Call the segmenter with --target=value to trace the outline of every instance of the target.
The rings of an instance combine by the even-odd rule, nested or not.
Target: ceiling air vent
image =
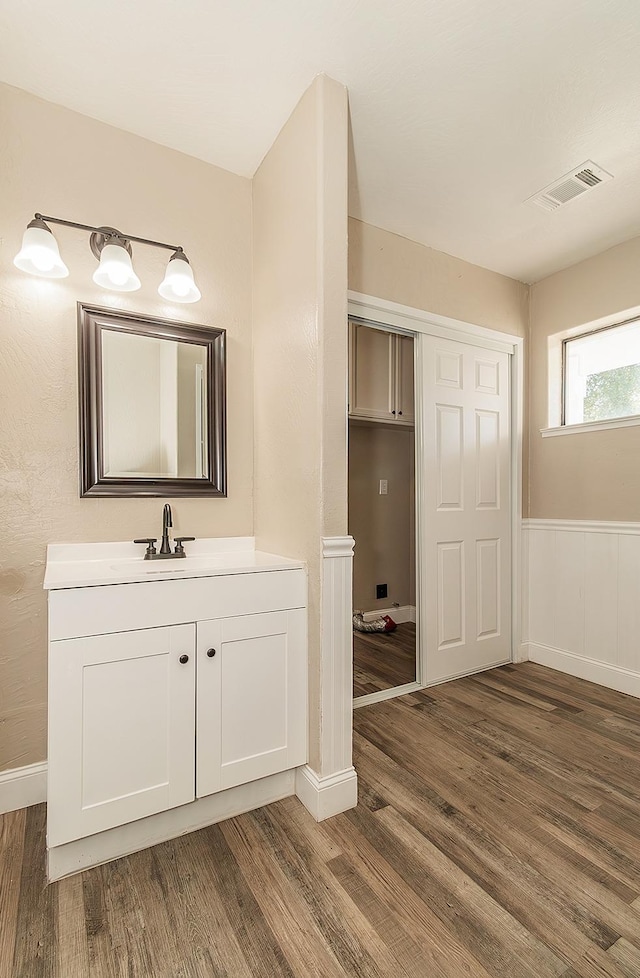
[[[591,161],[586,161],[573,171],[565,175],[525,201],[547,211],[553,211],[604,182],[614,178],[611,174]]]

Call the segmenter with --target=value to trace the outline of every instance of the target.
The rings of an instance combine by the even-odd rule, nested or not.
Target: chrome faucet
[[[175,538],[175,548],[172,553],[169,535],[169,528],[173,527],[172,518],[171,506],[167,502],[163,509],[163,528],[160,552],[156,551],[155,544],[158,538],[144,538],[133,540],[134,543],[147,544],[144,560],[175,558],[183,558],[187,556],[183,546],[184,542],[194,541],[195,537],[190,536],[178,537]]]
[[[160,553],[162,555],[170,555],[171,551],[168,530],[172,525],[172,514],[170,505],[166,503],[163,510],[163,529]]]

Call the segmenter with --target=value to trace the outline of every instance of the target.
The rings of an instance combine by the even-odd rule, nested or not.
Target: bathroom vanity
[[[141,548],[130,543],[49,545],[44,587],[49,591],[49,664],[48,847],[51,880],[293,793],[294,769],[307,762],[307,583],[304,563],[256,551],[251,537],[195,541],[184,560],[144,561]]]

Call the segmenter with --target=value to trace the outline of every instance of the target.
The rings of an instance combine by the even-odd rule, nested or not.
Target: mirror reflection
[[[103,464],[105,476],[121,478],[203,478],[208,466],[207,449],[207,394],[206,381],[207,348],[201,345],[107,329],[102,329],[102,396]]]
[[[179,322],[78,303],[80,496],[226,496],[226,332],[218,327]]]

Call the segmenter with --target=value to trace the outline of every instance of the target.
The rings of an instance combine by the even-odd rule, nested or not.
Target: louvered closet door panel
[[[427,681],[432,682],[476,671],[509,660],[511,654],[510,425],[509,354],[422,335],[424,402],[423,418],[425,479],[422,558],[426,592]]]

